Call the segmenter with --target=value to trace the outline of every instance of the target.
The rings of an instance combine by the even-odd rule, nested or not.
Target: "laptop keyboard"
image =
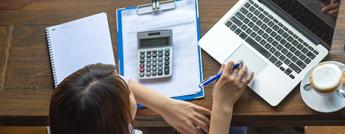
[[[282,24],[262,8],[255,3],[251,0],[249,0],[240,10],[235,13],[236,14],[224,23],[228,27],[238,35],[266,58],[277,67],[292,79],[296,78],[295,77],[294,73],[299,74],[319,53],[290,30]]]

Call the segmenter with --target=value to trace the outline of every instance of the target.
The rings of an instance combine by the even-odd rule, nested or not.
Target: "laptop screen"
[[[332,40],[334,31],[334,28],[336,20],[336,15],[334,16],[326,14],[321,12],[322,6],[320,1],[314,0],[270,0],[274,3],[306,28],[317,36],[322,40],[329,45],[331,45]]]

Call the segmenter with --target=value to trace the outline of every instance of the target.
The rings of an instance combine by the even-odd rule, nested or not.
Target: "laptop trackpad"
[[[255,76],[259,76],[259,75],[264,69],[267,65],[265,61],[264,61],[249,49],[244,45],[240,45],[238,49],[226,60],[229,61],[231,60],[235,62],[239,60],[241,60],[243,61],[245,65],[247,65],[250,72],[254,72]]]

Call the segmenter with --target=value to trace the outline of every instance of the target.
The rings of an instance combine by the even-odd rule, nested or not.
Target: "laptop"
[[[277,106],[299,83],[310,69],[316,65],[325,58],[329,51],[334,30],[304,6],[297,0],[239,0],[201,39],[198,44],[204,50],[220,63],[224,63],[230,60],[234,61],[241,60],[246,64],[251,72],[254,72],[254,77],[252,82],[248,86],[268,103],[272,106]]]

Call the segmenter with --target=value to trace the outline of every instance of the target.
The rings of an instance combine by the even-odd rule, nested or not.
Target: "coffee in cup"
[[[325,94],[334,92],[335,91],[342,87],[343,83],[343,72],[337,65],[333,64],[326,63],[324,64],[320,64],[313,68],[311,72],[310,79],[310,85],[317,91],[321,93],[325,93]]]

